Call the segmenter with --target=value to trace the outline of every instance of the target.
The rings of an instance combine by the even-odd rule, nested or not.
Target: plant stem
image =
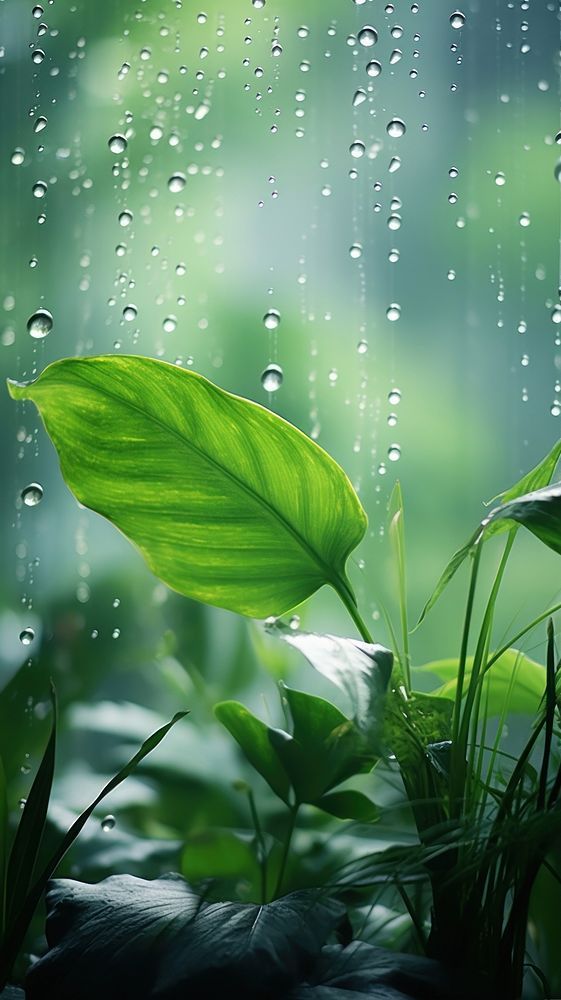
[[[368,643],[372,643],[373,639],[366,624],[360,614],[354,596],[350,587],[346,580],[341,580],[333,584],[334,588],[344,604],[353,620],[364,641]]]
[[[543,621],[561,609],[561,601],[548,609],[537,617],[530,623],[508,640],[508,642],[498,649],[486,663],[483,673],[486,673],[501,656],[506,652],[521,638]]]
[[[282,858],[274,894],[275,899],[279,897],[284,879],[289,852],[300,803],[296,803],[290,810],[288,824],[286,832]]]
[[[481,551],[481,540],[475,546],[462,638],[458,670],[458,675],[453,717],[450,778],[449,784],[450,794],[450,808],[452,816],[458,816],[461,810],[458,793],[463,795],[464,791],[466,762],[465,757],[465,748],[459,745],[459,739],[463,690],[466,667],[468,644]]]
[[[261,825],[257,811],[254,796],[252,790],[248,789],[248,797],[251,815],[254,826],[258,848],[258,858],[260,870],[261,882],[261,901],[263,905],[267,900],[267,871],[268,861],[265,843]]]

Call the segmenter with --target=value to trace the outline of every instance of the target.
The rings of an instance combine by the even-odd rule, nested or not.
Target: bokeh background
[[[369,515],[369,532],[350,569],[364,614],[379,642],[388,641],[383,610],[395,611],[395,575],[386,533],[386,504],[397,477],[405,497],[410,611],[415,619],[448,557],[471,533],[489,500],[539,461],[561,433],[561,350],[559,298],[559,13],[557,3],[468,0],[457,17],[452,3],[364,0],[42,0],[0,0],[1,213],[0,376],[29,380],[56,358],[77,354],[142,353],[199,371],[222,386],[273,408],[321,443],[347,470]],[[213,702],[236,695],[271,719],[278,719],[277,679],[327,693],[299,659],[264,636],[261,626],[174,595],[154,578],[128,543],[96,514],[80,509],[62,482],[55,455],[32,406],[14,403],[1,391],[0,731],[14,811],[26,793],[49,722],[48,683],[54,678],[61,704],[61,736],[53,826],[63,825],[147,733],[183,705],[192,716],[90,822],[65,870],[91,877],[120,869],[151,874],[182,861],[189,876],[208,875],[209,830],[249,829],[247,801],[231,784],[248,771],[212,717]],[[559,559],[520,535],[498,614],[497,643],[556,599],[561,588]],[[415,663],[456,654],[466,581],[461,575],[412,640]],[[354,635],[346,613],[326,591],[297,611],[307,628]],[[28,319],[40,308],[52,313],[52,330],[41,341],[29,335]],[[28,508],[20,494],[33,481],[44,489],[41,503]],[[524,648],[539,660],[544,636],[534,633]],[[405,830],[394,813],[383,836]],[[486,570],[491,573],[499,551],[489,546]],[[18,638],[25,628],[35,633],[27,647]]]

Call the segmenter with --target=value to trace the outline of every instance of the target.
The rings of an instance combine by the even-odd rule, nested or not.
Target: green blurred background
[[[195,369],[228,389],[272,407],[319,441],[347,470],[369,515],[369,532],[350,569],[362,608],[378,641],[387,641],[382,608],[395,608],[393,563],[385,532],[387,498],[397,477],[405,495],[410,608],[416,617],[447,558],[472,532],[487,501],[539,461],[561,429],[561,328],[551,317],[559,286],[559,24],[557,4],[469,0],[461,29],[450,25],[453,4],[338,0],[208,0],[44,0],[41,10],[29,0],[0,0],[1,230],[0,375],[28,379],[56,358],[75,354],[142,353]],[[15,405],[1,392],[1,478],[0,741],[7,757],[12,807],[26,793],[48,723],[48,680],[53,676],[63,709],[54,823],[62,826],[150,729],[183,705],[193,713],[134,779],[129,780],[88,828],[64,869],[90,877],[121,869],[149,874],[177,865],[186,838],[198,838],[202,861],[193,849],[184,870],[204,876],[209,829],[250,828],[246,798],[231,784],[248,771],[211,716],[215,700],[238,695],[262,714],[278,719],[277,678],[327,693],[298,658],[265,637],[260,626],[180,598],[155,580],[131,547],[102,518],[78,507],[61,480],[54,452],[31,406]],[[530,538],[520,538],[497,618],[497,640],[554,601],[560,590],[559,559]],[[461,576],[412,640],[415,663],[455,654],[458,647],[465,579]],[[328,592],[297,611],[305,627],[353,635],[352,623]],[[41,342],[27,333],[27,319],[40,307],[53,313],[53,329]],[[277,392],[267,393],[260,380],[270,363],[280,365],[285,379]],[[43,485],[43,501],[28,509],[19,495],[31,481]],[[376,28],[377,43],[365,47],[356,36],[366,24]],[[128,148],[120,155],[107,148],[111,135],[125,134]],[[394,815],[383,836],[405,836],[406,826]],[[281,313],[277,330],[267,330],[262,319],[270,308]],[[525,649],[539,660],[544,642],[533,634]],[[387,124],[396,117],[406,125],[402,137],[388,135]],[[32,645],[23,648],[18,635],[27,626],[36,632]],[[110,830],[99,825],[107,811],[118,819]],[[387,317],[392,302],[401,308],[397,322]],[[363,156],[351,155],[351,143],[363,143]],[[43,198],[32,191],[39,180],[47,186]],[[488,571],[497,555],[489,545]]]

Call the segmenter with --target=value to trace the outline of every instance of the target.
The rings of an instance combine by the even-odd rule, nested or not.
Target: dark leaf
[[[263,906],[228,902],[209,904],[199,898],[179,875],[169,875],[152,882],[126,876],[114,876],[94,886],[60,879],[54,882],[48,895],[47,939],[51,950],[31,968],[26,985],[28,1000],[99,1000],[100,995],[105,1000],[169,1000],[217,996],[253,998],[280,997],[312,971],[323,943],[342,917],[343,907],[313,891],[300,891]]]

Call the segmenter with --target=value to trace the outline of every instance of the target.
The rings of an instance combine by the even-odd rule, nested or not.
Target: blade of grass
[[[175,724],[186,716],[188,712],[178,712],[169,722],[154,733],[143,743],[138,751],[118,773],[106,784],[98,795],[74,822],[31,886],[22,906],[8,930],[6,944],[3,951],[0,969],[0,985],[7,976],[21,946],[33,914],[51,876],[95,809],[105,797],[132,773],[145,757],[156,748]]]
[[[2,758],[0,756],[0,949],[3,940],[5,927],[6,911],[6,881],[8,850],[8,836],[9,832],[8,823],[8,810],[6,780]]]
[[[546,681],[544,743],[542,761],[540,770],[537,803],[537,809],[541,810],[545,807],[551,752],[556,705],[556,691],[555,646],[553,619],[548,620],[547,635]]]
[[[6,925],[8,929],[22,907],[32,883],[32,878],[45,826],[54,773],[56,743],[57,707],[55,690],[51,685],[51,696],[53,715],[50,737],[24,807],[11,850],[7,868],[6,883]]]
[[[398,597],[401,627],[403,655],[402,660],[403,678],[407,693],[411,690],[409,634],[408,624],[405,549],[404,518],[404,510],[400,482],[397,480],[392,491],[388,507],[390,517],[389,532],[395,555],[397,567]]]

